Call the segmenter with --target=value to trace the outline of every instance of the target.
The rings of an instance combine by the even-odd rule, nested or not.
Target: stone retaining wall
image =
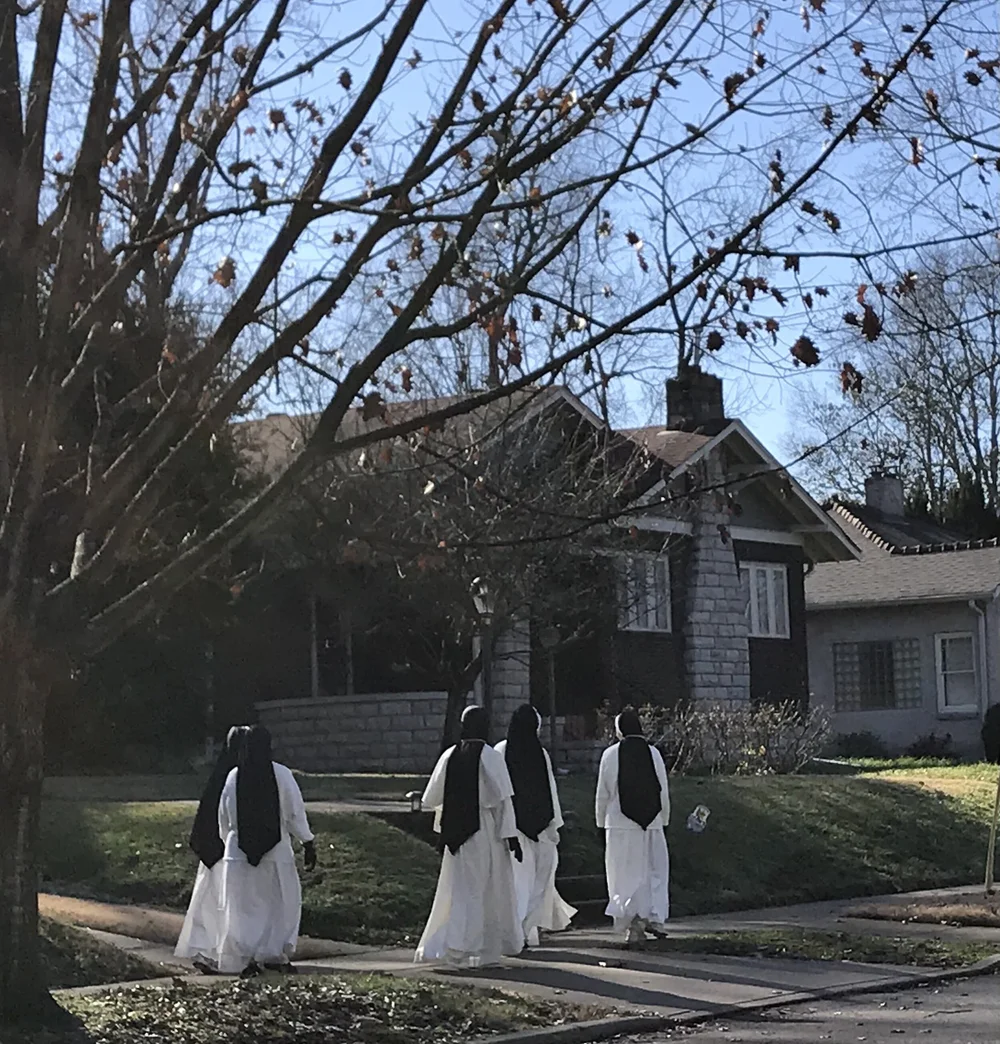
[[[438,757],[446,706],[446,694],[441,691],[392,694],[373,694],[266,702],[257,705],[259,721],[272,732],[276,759],[294,768],[310,772],[388,772],[428,774]]]

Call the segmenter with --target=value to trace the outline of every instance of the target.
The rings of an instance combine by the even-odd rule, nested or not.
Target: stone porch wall
[[[439,754],[447,695],[441,691],[392,694],[373,694],[267,702],[256,705],[259,721],[272,732],[276,759],[294,768],[311,772],[361,772],[370,771],[429,774]]]

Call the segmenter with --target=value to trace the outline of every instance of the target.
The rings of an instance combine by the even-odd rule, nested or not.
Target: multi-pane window
[[[938,705],[941,714],[961,714],[978,712],[979,701],[974,653],[973,634],[965,632],[935,635]]]
[[[789,628],[787,570],[784,564],[748,562],[740,565],[740,576],[743,590],[747,600],[747,618],[750,637],[763,638],[789,638]]]
[[[918,639],[895,639],[897,640],[838,643],[833,644],[835,707],[837,711],[854,711],[919,708],[922,703],[920,680],[920,644]]]
[[[665,632],[671,631],[669,572],[668,559],[660,557],[636,555],[624,557],[619,560],[618,604],[619,608],[619,627],[623,630],[658,631]]]

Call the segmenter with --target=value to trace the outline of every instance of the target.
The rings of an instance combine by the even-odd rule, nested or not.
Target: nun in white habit
[[[616,718],[616,731],[619,741],[605,751],[600,764],[596,796],[596,822],[606,835],[606,870],[609,900],[605,913],[614,919],[615,930],[624,933],[629,944],[643,941],[647,930],[661,935],[669,915],[669,860],[664,829],[669,824],[670,807],[667,773],[661,754],[644,739],[638,714],[628,709]]]
[[[301,911],[301,887],[291,842],[293,837],[303,844],[305,869],[310,872],[317,865],[314,839],[308,823],[302,794],[289,768],[271,760],[271,736],[265,728],[255,725],[247,734],[238,767],[229,774],[218,811],[220,832],[226,843],[223,864],[221,924],[217,955],[219,972],[249,977],[265,970],[292,971],[290,961],[297,944]]]
[[[232,727],[200,800],[189,841],[190,847],[200,860],[190,902],[174,956],[192,959],[196,968],[204,974],[214,974],[220,929],[221,898],[224,843],[220,835],[218,814],[221,795],[229,774],[237,766],[241,747],[247,727]]]
[[[524,938],[518,914],[510,852],[519,860],[524,857],[518,839],[512,799],[513,789],[504,758],[486,742],[489,728],[483,709],[469,706],[462,715],[461,741],[441,754],[422,798],[423,807],[436,813],[434,825],[443,842],[442,864],[432,910],[415,954],[415,962],[442,961],[458,967],[477,968],[495,964],[505,955],[517,955],[523,948]]]
[[[563,821],[554,772],[549,755],[539,740],[541,717],[531,704],[524,704],[513,713],[506,738],[495,749],[504,756],[514,790],[513,800],[519,841],[525,858],[513,867],[518,909],[527,946],[538,946],[539,930],[560,931],[567,929],[577,911],[563,900],[556,889],[555,878],[558,865],[559,832]]]

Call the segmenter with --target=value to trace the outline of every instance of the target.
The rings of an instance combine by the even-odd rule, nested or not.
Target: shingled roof
[[[807,611],[965,600],[990,597],[1000,583],[1000,545],[997,540],[974,541],[962,540],[960,535],[929,522],[885,515],[875,509],[837,503],[826,506],[827,514],[861,550],[860,561],[819,563],[807,577],[805,582]]]

